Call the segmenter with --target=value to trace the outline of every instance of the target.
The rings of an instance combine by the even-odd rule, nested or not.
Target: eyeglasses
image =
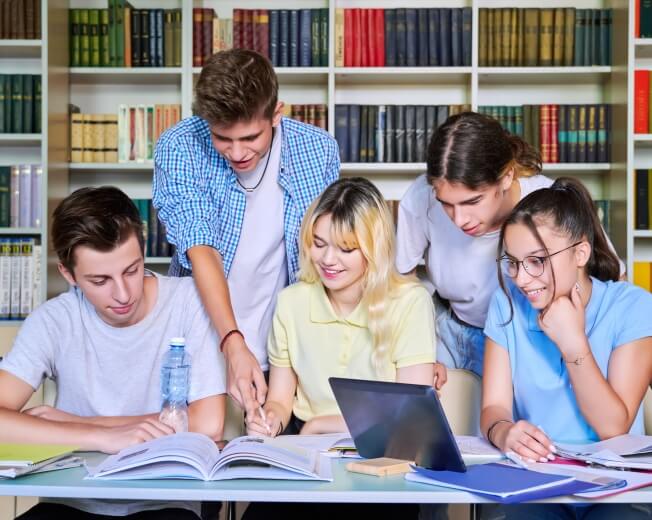
[[[565,248],[550,254],[543,256],[526,256],[523,260],[519,261],[507,256],[503,256],[497,260],[504,274],[512,278],[517,278],[520,265],[522,265],[524,269],[531,277],[540,277],[544,272],[545,261],[551,257],[574,247],[582,243],[582,241],[579,241]]]

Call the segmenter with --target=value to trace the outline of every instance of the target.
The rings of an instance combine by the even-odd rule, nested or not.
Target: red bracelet
[[[238,329],[233,329],[231,330],[225,334],[221,341],[219,346],[220,350],[220,352],[223,352],[223,349],[227,340],[231,335],[236,334],[240,335],[244,341],[244,338],[245,340],[243,333]]]

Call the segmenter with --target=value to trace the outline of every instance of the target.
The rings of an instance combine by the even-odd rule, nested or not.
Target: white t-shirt
[[[161,409],[160,370],[162,359],[169,347],[169,338],[183,336],[191,359],[189,402],[226,392],[225,364],[218,348],[218,340],[191,278],[171,278],[155,275],[158,281],[158,296],[154,307],[145,318],[132,326],[120,328],[110,326],[99,318],[93,306],[76,287],[42,304],[28,317],[20,330],[11,350],[0,363],[0,368],[21,379],[36,389],[46,377],[55,380],[57,388],[56,408],[80,416],[129,416],[156,413]],[[71,499],[46,498],[46,501],[62,503],[91,513],[121,516],[144,510],[168,507],[183,507],[198,512],[198,503],[185,502]]]
[[[460,319],[476,327],[484,327],[491,296],[498,287],[495,261],[499,237],[499,229],[478,237],[469,236],[459,229],[447,215],[424,174],[417,178],[400,202],[397,232],[397,267],[400,272],[406,273],[414,269],[421,259],[425,259],[427,278],[425,284],[431,293],[437,292],[439,296],[450,301],[451,308]],[[553,180],[542,175],[518,179],[521,187],[521,198],[538,189],[551,186]]]
[[[228,282],[233,309],[239,329],[243,332],[246,342],[263,370],[268,370],[267,341],[278,292],[288,284],[287,263],[284,230],[284,192],[278,182],[282,138],[280,125],[275,132],[266,173],[258,187],[252,192],[245,192],[246,205],[240,237],[231,269],[228,276]],[[241,183],[249,188],[259,181],[268,158],[264,156],[252,173],[247,175],[245,179],[239,177]]]

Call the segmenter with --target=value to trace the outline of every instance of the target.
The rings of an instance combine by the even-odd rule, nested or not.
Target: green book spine
[[[539,41],[539,66],[553,66],[553,47],[554,25],[554,10],[550,8],[545,8],[540,10]]]
[[[607,117],[608,106],[604,104],[600,104],[598,107],[598,118],[597,141],[597,162],[608,162],[609,153],[608,152],[608,115]]]
[[[173,44],[173,10],[166,10],[164,13],[164,67],[174,67]]]
[[[529,144],[534,146],[533,141],[532,116],[532,112],[534,107],[531,105],[523,105],[522,109],[523,115],[523,124],[524,130],[523,137],[525,141]]]
[[[182,60],[181,59],[181,39],[182,17],[182,13],[181,9],[175,9],[174,14],[173,37],[174,67],[181,67]]]
[[[514,133],[520,137],[523,137],[524,133],[524,121],[523,106],[517,106],[513,107],[514,113]]]
[[[310,9],[311,23],[311,62],[312,66],[320,66],[320,9]]]
[[[115,12],[116,17],[115,20],[116,62],[115,67],[125,67],[124,45],[125,33],[124,27],[125,5],[126,4],[125,0],[114,0],[116,5]]]
[[[486,30],[487,34],[486,38],[487,46],[487,58],[484,66],[489,66],[487,67],[495,66],[496,63],[495,58],[495,52],[494,48],[495,44],[494,14],[494,9],[486,8],[486,15],[487,19],[486,24]]]
[[[5,108],[5,101],[7,94],[5,90],[5,76],[0,73],[0,134],[9,132],[5,127],[5,114],[4,116]]]
[[[537,150],[541,150],[541,142],[540,135],[541,127],[540,129],[541,119],[541,106],[533,106],[531,114],[532,116],[532,144]]]
[[[557,8],[554,10],[553,33],[553,47],[552,58],[553,66],[564,66],[564,53],[565,19],[566,17],[564,8]]]
[[[525,9],[524,22],[525,26],[524,59],[524,66],[537,66],[539,63],[538,57],[539,39],[539,33],[540,29],[539,24],[539,18],[540,14],[539,9],[531,8]]]
[[[100,37],[99,33],[100,15],[98,9],[89,9],[89,28],[90,50],[90,65],[93,67],[100,67]]]
[[[108,22],[109,40],[109,67],[115,67],[117,62],[116,55],[116,26],[115,22],[116,18],[116,11],[115,0],[108,0],[108,12],[109,18]]]
[[[70,67],[77,67],[81,66],[81,43],[80,38],[81,34],[80,21],[80,9],[71,9],[69,14],[70,24]]]
[[[143,225],[143,235],[145,247],[145,256],[149,256],[150,254],[148,247],[148,232],[149,210],[149,205],[147,199],[134,199],[133,201],[138,209]]]
[[[12,120],[13,122],[12,111],[13,106],[11,85],[12,85],[11,75],[4,75],[4,89],[5,93],[4,110],[4,123],[5,133],[12,133]]]
[[[501,39],[500,48],[500,61],[499,65],[504,66],[510,66],[509,59],[510,61],[510,49],[511,37],[510,33],[511,27],[511,8],[500,8],[500,41]]]
[[[10,166],[0,166],[0,228],[9,227],[10,223]]]
[[[328,41],[329,35],[329,12],[328,8],[319,8],[320,16],[320,48],[319,52],[320,60],[319,62],[320,66],[326,67],[330,64],[328,62],[329,60]]]
[[[23,110],[22,118],[23,124],[23,133],[34,133],[33,124],[33,82],[33,75],[25,75],[23,78],[23,102],[22,106]]]
[[[565,8],[564,11],[565,15],[563,43],[564,47],[563,62],[563,66],[572,66],[574,62],[575,32],[575,16],[576,12],[575,8]]]
[[[90,38],[89,15],[89,9],[81,9],[80,12],[80,66],[90,66]]]
[[[583,9],[577,9],[575,17],[574,46],[573,66],[581,66],[585,65],[584,60],[584,45],[586,26],[586,14],[587,10]]]
[[[484,8],[479,8],[479,49],[478,64],[483,67],[488,65],[488,9],[483,7]]]
[[[40,75],[33,75],[33,93],[34,97],[33,120],[33,129],[34,133],[42,133],[42,79]]]
[[[100,66],[105,67],[110,66],[110,46],[109,23],[109,9],[102,9],[100,13],[99,38],[100,42]]]
[[[23,75],[13,75],[11,81],[11,89],[12,95],[11,94],[12,113],[12,133],[24,133],[23,118]]]

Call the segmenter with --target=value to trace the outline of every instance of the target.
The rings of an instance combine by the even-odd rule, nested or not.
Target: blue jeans
[[[481,504],[480,509],[480,519],[485,520],[590,520],[642,520],[652,518],[652,507],[648,504],[584,504],[580,505],[562,504],[516,504],[512,505],[492,504]]]
[[[485,336],[482,329],[464,323],[455,316],[451,308],[436,295],[433,297],[436,313],[437,361],[450,368],[460,368],[472,371],[482,377]]]

